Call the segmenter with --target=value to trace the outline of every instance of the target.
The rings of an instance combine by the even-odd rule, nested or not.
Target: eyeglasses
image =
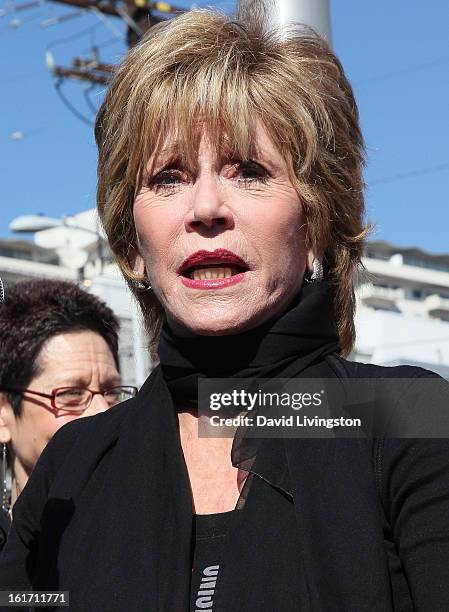
[[[53,389],[51,394],[47,394],[29,389],[14,389],[12,388],[4,389],[5,391],[14,392],[25,394],[31,394],[50,399],[52,408],[56,410],[63,410],[80,413],[84,412],[90,405],[95,395],[102,395],[111,407],[119,403],[136,396],[138,389],[133,386],[117,386],[101,391],[95,391],[87,388],[77,387],[61,387]]]

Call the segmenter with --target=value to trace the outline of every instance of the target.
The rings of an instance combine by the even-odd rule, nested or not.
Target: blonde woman
[[[197,610],[244,611],[378,612],[447,609],[449,588],[449,446],[446,440],[289,439],[264,437],[254,448],[245,438],[198,437],[197,382],[200,377],[330,378],[435,377],[430,371],[403,366],[390,369],[346,361],[354,341],[353,275],[359,265],[366,233],[362,177],[363,145],[353,93],[337,58],[320,38],[295,26],[287,32],[266,32],[262,11],[254,8],[236,21],[212,10],[195,10],[152,29],[117,70],[97,119],[98,169],[98,210],[117,261],[140,303],[160,361],[137,397],[103,414],[71,423],[54,436],[15,507],[11,533],[0,567],[0,588],[70,591],[70,610],[189,612]]]

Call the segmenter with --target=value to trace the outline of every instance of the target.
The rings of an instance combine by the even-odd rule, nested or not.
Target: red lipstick
[[[200,250],[195,252],[186,259],[181,265],[179,271],[180,274],[187,270],[196,266],[208,264],[233,264],[248,270],[247,264],[238,256],[232,252],[226,249],[217,249],[213,251]]]
[[[249,269],[245,261],[234,253],[226,249],[217,249],[213,251],[200,250],[194,253],[187,258],[181,265],[178,272],[181,276],[181,280],[185,286],[194,289],[217,289],[231,286],[243,280],[245,272]],[[205,268],[211,266],[231,267],[234,273],[229,277],[210,279],[192,279],[189,274],[196,268]]]

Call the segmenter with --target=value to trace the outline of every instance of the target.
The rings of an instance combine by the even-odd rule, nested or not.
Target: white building
[[[104,244],[101,245],[102,264],[99,259],[98,239],[94,234],[61,227],[35,233],[35,243],[23,240],[0,240],[0,273],[5,285],[5,298],[7,299],[8,285],[23,280],[40,278],[77,281],[88,291],[97,295],[110,306],[120,321],[120,362],[122,377],[126,383],[140,386],[147,376],[151,368],[147,347],[148,343],[143,327],[137,305]],[[87,225],[95,229],[96,222],[93,210],[72,218],[77,226]]]
[[[416,248],[400,248],[386,242],[369,242],[363,260],[367,273],[360,276],[357,292],[357,306],[356,323],[357,339],[355,349],[351,357],[356,360],[387,365],[405,364],[419,365],[437,372],[449,379],[449,255],[435,255]]]

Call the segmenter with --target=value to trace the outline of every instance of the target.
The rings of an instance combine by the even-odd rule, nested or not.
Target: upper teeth
[[[191,274],[191,278],[194,280],[199,280],[214,279],[231,277],[233,274],[233,268],[229,267],[213,267],[207,268],[194,269]]]

